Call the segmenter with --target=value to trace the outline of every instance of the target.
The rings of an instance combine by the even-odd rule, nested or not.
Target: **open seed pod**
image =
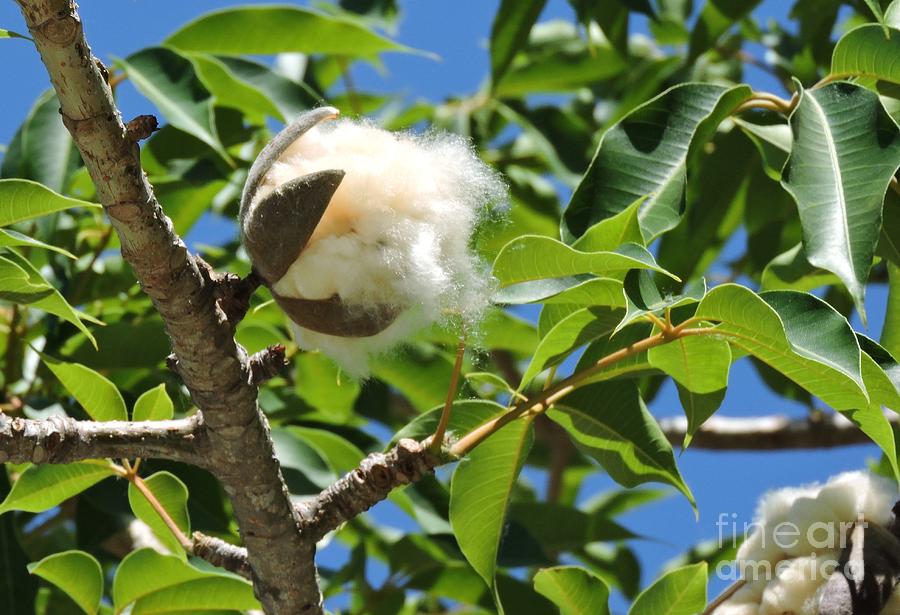
[[[251,167],[242,196],[240,216],[240,228],[242,241],[254,268],[271,290],[276,303],[298,325],[309,330],[338,337],[367,337],[379,333],[393,322],[399,312],[395,306],[367,305],[364,309],[346,304],[339,295],[316,299],[280,295],[273,288],[298,258],[315,231],[344,176],[343,170],[324,170],[297,177],[277,186],[259,199],[258,191],[267,174],[289,147],[320,122],[336,118],[340,112],[333,107],[322,107],[302,114],[264,147]]]

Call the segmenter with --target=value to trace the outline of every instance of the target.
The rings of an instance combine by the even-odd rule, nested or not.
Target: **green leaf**
[[[841,77],[851,77],[856,76],[893,83],[900,83],[900,65],[895,61],[900,51],[900,30],[884,27],[874,24],[866,24],[853,29],[840,38],[834,49],[832,57],[831,75]]]
[[[891,366],[881,366],[865,351],[862,355],[862,373],[871,402],[868,406],[853,410],[844,411],[843,414],[851,420],[884,452],[893,472],[895,479],[900,483],[900,468],[898,464],[895,432],[891,423],[884,413],[884,408],[888,408],[900,414],[900,392],[895,384],[886,372],[885,367],[897,369],[897,364],[890,355],[886,355],[891,362]],[[868,341],[871,346],[882,351],[875,343],[860,336],[863,343]]]
[[[314,493],[327,487],[338,478],[336,474],[316,449],[307,444],[299,435],[282,427],[276,427],[271,433],[276,453],[291,492],[299,494]]]
[[[892,264],[887,264],[889,285],[888,298],[886,309],[885,319],[880,339],[881,344],[894,356],[900,356],[900,266],[895,266]]]
[[[605,133],[591,164],[573,195],[565,212],[562,226],[563,238],[569,241],[581,236],[593,225],[622,211],[637,200],[647,196],[638,213],[644,237],[649,240],[677,225],[682,213],[687,176],[686,169],[689,152],[706,142],[721,121],[749,96],[751,91],[746,85],[729,88],[717,85],[688,83],[674,87],[636,109]]]
[[[108,461],[95,460],[62,465],[30,465],[19,477],[14,484],[11,491],[0,505],[0,514],[13,510],[20,510],[28,512],[41,512],[51,508],[115,473]]]
[[[604,307],[581,308],[563,319],[544,334],[523,376],[518,390],[522,391],[538,374],[548,367],[557,365],[578,348],[596,339],[609,336],[621,319],[621,310]]]
[[[568,395],[547,412],[548,416],[567,430],[578,448],[601,463],[613,479],[623,486],[632,487],[651,481],[662,482],[674,486],[696,507],[693,496],[678,471],[672,449],[656,422],[639,396],[636,385],[633,381],[614,381],[585,386]]]
[[[626,68],[626,64],[618,53],[606,41],[594,36],[589,44],[583,41],[572,24],[557,21],[539,24],[533,28],[528,45],[516,59],[499,82],[494,84],[494,93],[497,98],[517,97],[540,92],[559,92],[576,91],[580,88],[594,86],[599,82],[617,76]]]
[[[51,555],[36,563],[29,564],[28,569],[30,573],[39,576],[60,588],[87,614],[92,615],[97,614],[100,604],[104,582],[102,570],[98,561],[91,555],[82,551],[70,550]]]
[[[18,38],[28,40],[34,40],[29,37],[16,32],[4,29],[0,29],[0,38]]]
[[[336,475],[342,475],[355,469],[366,454],[354,444],[339,435],[327,430],[296,426],[289,426],[284,428],[316,451],[322,459],[326,461]]]
[[[155,105],[171,125],[195,137],[213,149],[226,161],[231,161],[218,137],[214,117],[214,99],[199,79],[190,60],[171,49],[160,47],[151,47],[140,51],[119,62],[127,74],[130,82]]]
[[[9,259],[0,257],[0,297],[12,302],[25,303],[59,317],[72,324],[84,334],[96,349],[96,340],[83,322],[84,319],[97,324],[103,324],[91,316],[75,310],[54,287],[50,285],[29,261],[14,251],[8,251]]]
[[[832,273],[813,266],[808,262],[802,243],[797,245],[777,256],[767,264],[763,271],[760,286],[761,290],[786,290],[809,291],[822,286],[837,284],[841,281]]]
[[[174,406],[166,391],[165,384],[161,384],[142,394],[135,403],[132,415],[132,421],[147,421],[166,420],[171,419],[174,415]]]
[[[294,357],[295,370],[295,388],[299,397],[318,410],[337,419],[346,419],[351,416],[356,398],[358,397],[361,389],[359,382],[342,374],[340,369],[329,357],[317,352],[305,352]]]
[[[463,435],[489,420],[504,412],[506,408],[494,402],[485,400],[458,400],[453,403],[448,429],[448,433]],[[434,433],[443,407],[439,406],[425,413],[419,415],[393,436],[390,446],[395,445],[401,438],[411,438],[417,440],[421,440]]]
[[[536,590],[549,599],[559,608],[562,615],[609,615],[608,603],[609,595],[609,588],[600,578],[583,568],[572,566],[558,566],[558,567],[540,569],[535,575],[533,581]]]
[[[28,247],[45,249],[56,252],[74,260],[77,258],[65,249],[45,243],[41,241],[34,239],[15,231],[0,229],[0,248],[19,247]]]
[[[525,529],[538,542],[548,555],[566,551],[576,551],[593,542],[609,542],[637,538],[636,534],[600,513],[589,513],[567,505],[547,502],[517,502],[510,505],[509,512],[510,519]]]
[[[143,480],[145,485],[175,524],[185,536],[190,536],[190,520],[187,507],[188,497],[188,489],[180,479],[166,470],[154,474]],[[129,482],[128,491],[128,500],[134,515],[148,525],[163,545],[180,558],[184,559],[186,555],[180,543],[158,513],[151,505],[143,493],[137,488],[133,482]]]
[[[17,521],[12,515],[0,517],[0,586],[0,612],[12,614],[34,615],[35,599],[38,592],[38,580],[27,573],[28,558],[20,544],[20,534]],[[6,472],[0,472],[0,497],[6,497],[10,489],[9,481]]]
[[[131,615],[142,615],[189,612],[229,611],[261,608],[253,595],[252,586],[249,582],[231,575],[201,571],[173,556],[164,555],[147,548],[132,552],[124,558],[116,571],[112,592],[116,612],[120,614],[128,605],[133,604]]]
[[[688,390],[697,393],[711,393],[727,387],[729,370],[732,358],[728,342],[721,338],[712,337],[689,336],[677,339],[665,344],[651,348],[648,352],[648,359],[651,365],[664,372]]]
[[[0,202],[4,203],[0,211],[0,226],[5,226],[75,207],[100,208],[100,205],[60,195],[35,181],[18,179],[0,179]]]
[[[66,192],[73,174],[79,166],[81,161],[79,153],[70,134],[64,125],[59,110],[61,106],[53,89],[44,92],[36,101],[18,132],[20,150],[12,155],[9,161],[4,156],[3,167],[5,176],[33,180],[58,193]]]
[[[884,23],[885,17],[881,7],[878,0],[864,0],[866,4],[871,11],[877,22]],[[885,31],[885,37],[889,36],[886,29]]]
[[[96,421],[128,420],[128,415],[124,400],[116,386],[104,376],[80,364],[63,362],[41,353],[42,360],[60,381],[66,389],[78,402],[89,416]]]
[[[645,241],[642,233],[638,214],[647,197],[641,197],[620,212],[595,224],[586,230],[586,232],[573,243],[572,247],[578,250],[588,252],[614,250],[624,243],[632,243],[645,246]]]
[[[627,615],[694,615],[706,609],[708,574],[706,561],[701,563],[672,570],[663,576],[646,589],[637,597]]]
[[[740,20],[757,6],[762,0],[707,0],[697,20],[691,33],[688,61],[692,62],[696,60],[698,56],[715,45],[721,36],[737,24]]]
[[[706,292],[706,284],[704,279],[687,284],[680,292],[675,284],[658,283],[652,274],[646,271],[633,270],[626,274],[623,286],[626,299],[626,313],[616,328],[616,332],[637,320],[651,314],[662,317],[666,311],[684,305],[694,304],[703,298]]]
[[[491,67],[491,74],[492,82],[496,84],[503,75],[517,52],[527,40],[532,27],[546,4],[546,0],[502,0],[493,22],[490,41]]]
[[[695,433],[703,424],[708,419],[718,410],[724,400],[726,392],[725,388],[707,393],[697,393],[676,382],[677,393],[688,422],[686,433],[681,448],[686,449],[690,444]]]
[[[459,546],[468,561],[489,587],[493,588],[497,556],[505,522],[508,504],[521,469],[529,452],[533,439],[533,428],[530,420],[515,420],[502,428],[481,444],[456,466],[451,483],[449,519]]]
[[[683,447],[687,447],[695,433],[702,425],[718,408],[724,398],[732,358],[730,345],[724,338],[691,336],[679,338],[669,343],[652,348],[648,352],[648,362],[654,367],[666,373],[676,381],[679,395],[688,421],[688,426]]]
[[[215,99],[215,103],[221,106],[234,108],[252,117],[268,116],[283,121],[287,120],[270,99],[259,90],[237,78],[224,63],[212,56],[205,54],[191,54],[190,58],[199,79]]]
[[[306,84],[295,81],[273,71],[270,67],[246,58],[232,57],[218,57],[217,60],[227,68],[233,77],[263,93],[278,109],[285,121],[290,121],[306,110],[312,108],[321,102],[321,97]]]
[[[453,364],[446,355],[432,350],[413,349],[403,355],[391,355],[383,357],[370,366],[374,375],[381,380],[400,391],[413,405],[419,411],[427,410],[443,402],[447,393],[447,385],[453,372]]]
[[[385,51],[398,51],[409,52],[413,50],[373,32],[351,19],[329,15],[299,7],[277,6],[245,6],[210,12],[183,26],[166,40],[165,44],[186,51],[216,53],[231,55],[251,55],[293,52],[368,58]]]
[[[647,338],[652,334],[652,326],[648,323],[640,322],[626,327],[608,339],[601,339],[589,345],[577,364],[576,371],[580,371],[606,356]],[[636,376],[648,373],[656,373],[648,359],[647,351],[634,354],[624,359],[612,364],[590,376],[584,383],[604,381],[621,376]]]
[[[854,333],[845,319],[824,302],[811,295],[790,291],[772,291],[760,296],[746,288],[733,284],[724,284],[711,290],[698,306],[695,317],[721,323],[714,329],[735,347],[756,357],[838,410],[865,407],[868,403],[860,370],[860,352]]]
[[[780,181],[782,177],[782,172],[792,147],[792,133],[789,125],[783,124],[760,125],[745,121],[739,118],[732,119],[751,140],[755,144],[763,159],[764,168],[767,175],[775,181]]]
[[[589,273],[603,276],[635,269],[650,269],[666,274],[655,262],[651,254],[643,247],[637,244],[623,244],[614,251],[582,252],[554,239],[542,236],[527,235],[511,240],[498,254],[493,266],[493,274],[503,287],[515,284],[548,278],[557,278]]]
[[[846,83],[834,83],[822,88],[802,91],[799,103],[789,119],[794,137],[792,151],[783,173],[782,183],[797,202],[803,231],[806,255],[810,264],[835,273],[848,288],[865,323],[864,292],[881,225],[884,196],[889,183],[900,163],[900,130],[884,110],[875,93],[858,86]]]

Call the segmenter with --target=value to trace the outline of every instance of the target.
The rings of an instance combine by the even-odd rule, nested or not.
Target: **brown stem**
[[[746,584],[746,580],[741,579],[737,581],[730,586],[708,605],[701,615],[710,615],[720,606],[729,599]]]
[[[452,411],[453,403],[457,394],[458,384],[466,347],[465,336],[463,335],[458,344],[453,371],[451,377],[445,402],[438,424],[434,433],[430,447],[433,452],[439,451],[443,445],[444,439]]]
[[[674,333],[665,332],[657,334],[614,352],[600,359],[591,366],[576,373],[544,391],[532,400],[517,403],[511,410],[481,425],[457,441],[450,449],[450,454],[457,457],[464,456],[488,437],[512,421],[528,412],[541,413],[556,401],[564,397],[573,391],[585,380],[602,370],[624,359],[680,337],[685,331]]]

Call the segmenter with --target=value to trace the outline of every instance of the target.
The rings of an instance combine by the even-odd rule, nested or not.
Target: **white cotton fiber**
[[[751,582],[715,611],[716,615],[813,615],[817,613],[820,590],[837,561],[852,523],[862,517],[865,521],[885,526],[890,522],[892,505],[900,498],[896,484],[891,480],[866,472],[848,472],[831,478],[827,483],[781,489],[767,493],[761,500],[757,512],[754,531],[739,548],[737,558],[738,571]],[[900,597],[892,598],[894,612],[886,607],[883,614],[900,615]],[[755,573],[763,574],[767,569],[775,572],[771,579],[759,579]],[[782,527],[778,533],[780,544],[776,544],[776,529]],[[759,592],[760,582],[765,589]]]
[[[762,595],[759,611],[759,615],[781,615],[788,613],[799,615],[817,615],[818,611],[815,599],[818,588],[826,581],[834,569],[833,564],[837,559],[837,552],[829,552],[820,557],[800,557],[784,562],[778,567],[776,578],[769,582]]]
[[[462,138],[445,134],[420,136],[392,133],[366,123],[344,120],[316,126],[291,145],[265,175],[254,198],[260,199],[285,182],[308,173],[337,168],[346,173],[327,210],[303,252],[273,288],[280,296],[322,300],[338,294],[344,303],[364,311],[369,306],[386,305],[400,309],[400,316],[385,330],[371,337],[349,338],[326,335],[294,326],[299,346],[324,351],[352,374],[365,375],[369,359],[408,339],[412,333],[454,314],[470,322],[478,319],[488,302],[491,281],[486,269],[473,254],[469,245],[476,225],[489,211],[505,202],[505,185]]]

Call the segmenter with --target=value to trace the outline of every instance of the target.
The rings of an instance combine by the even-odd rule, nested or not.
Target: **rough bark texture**
[[[345,522],[354,518],[388,496],[393,489],[420,480],[431,472],[442,461],[429,451],[424,444],[410,439],[402,439],[387,453],[374,453],[365,458],[357,468],[323,491],[311,501],[301,503],[297,507],[304,533],[311,539],[318,540]]]
[[[247,552],[245,548],[234,545],[213,537],[208,536],[196,531],[193,536],[193,554],[215,565],[240,575],[252,581],[252,570],[247,559]]]
[[[17,0],[60,102],[60,113],[77,146],[121,242],[123,255],[163,319],[177,359],[179,372],[206,421],[209,444],[208,462],[229,495],[254,574],[256,594],[269,614],[318,613],[322,607],[314,565],[315,543],[301,538],[268,431],[267,423],[256,402],[257,388],[251,384],[246,358],[234,341],[232,329],[216,301],[214,283],[188,251],[160,207],[140,166],[138,146],[126,131],[99,61],[91,55],[74,3],[69,0]]]
[[[708,420],[692,439],[690,446],[695,449],[720,450],[781,450],[830,448],[853,445],[871,444],[871,440],[853,423],[841,415],[835,413],[815,415],[809,418],[793,419],[783,416],[765,416],[745,418],[714,417]],[[659,420],[660,426],[670,443],[679,447],[683,442],[688,422],[682,417]],[[896,416],[892,413],[889,419],[897,425]]]
[[[204,458],[207,454],[208,442],[201,415],[179,420],[136,422],[115,421],[105,422],[78,421],[69,417],[54,417],[44,420],[13,418],[0,413],[0,463],[67,463],[104,457],[119,458],[163,458],[205,467]]]

